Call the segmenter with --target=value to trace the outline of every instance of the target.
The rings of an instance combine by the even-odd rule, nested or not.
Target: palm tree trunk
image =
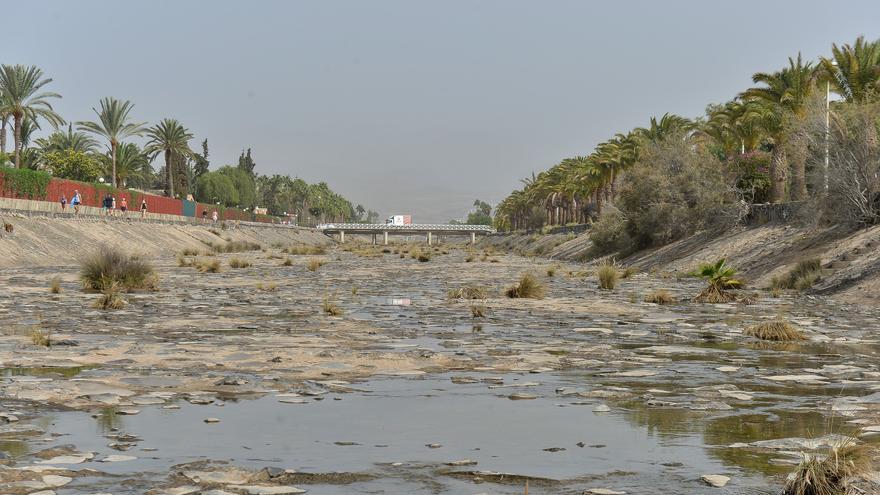
[[[112,172],[111,183],[113,188],[117,188],[117,177],[116,160],[117,148],[118,144],[115,140],[111,140],[111,154]]]
[[[6,129],[8,122],[8,117],[2,117],[2,122],[0,122],[0,152],[5,154],[6,150],[6,145],[7,141],[6,136]]]
[[[772,152],[770,166],[771,192],[770,203],[778,203],[783,201],[785,195],[787,159],[784,149],[780,144],[775,144]]]
[[[172,167],[171,158],[171,150],[167,149],[165,151],[166,175],[166,195],[169,197],[174,197],[174,192],[173,177],[171,167]]]
[[[14,142],[15,150],[14,155],[15,167],[20,169],[21,134],[21,126],[22,116],[18,115],[14,115]]]
[[[807,199],[806,174],[805,170],[807,157],[806,138],[802,132],[797,132],[793,137],[791,149],[791,166],[792,172],[790,196],[792,201],[802,201]]]
[[[601,193],[600,189],[597,188],[595,192],[595,197],[597,216],[601,215],[602,211],[602,202]]]

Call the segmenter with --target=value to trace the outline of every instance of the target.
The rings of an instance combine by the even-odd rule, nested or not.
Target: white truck
[[[392,215],[386,219],[385,224],[388,225],[397,226],[412,225],[412,219],[411,215]]]

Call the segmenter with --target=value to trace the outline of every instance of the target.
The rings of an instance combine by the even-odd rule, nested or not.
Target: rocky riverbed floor
[[[109,311],[92,308],[95,295],[80,290],[77,265],[5,269],[0,281],[0,494],[274,494],[293,493],[522,494],[527,483],[531,494],[698,493],[777,493],[803,452],[819,451],[848,434],[870,443],[880,432],[880,310],[820,298],[758,291],[752,304],[699,304],[688,301],[704,287],[702,281],[663,274],[635,273],[612,291],[600,290],[590,267],[449,246],[432,247],[428,263],[400,253],[404,246],[376,247],[346,245],[319,255],[287,255],[277,246],[265,250],[197,258],[222,262],[220,273],[203,273],[175,261],[175,252],[156,260],[160,290],[128,295],[125,309]],[[766,343],[742,335],[746,326],[782,316],[806,333],[806,342]],[[508,299],[502,292],[525,272],[535,273],[548,289],[544,299]],[[449,300],[447,291],[467,286],[485,287],[488,297],[479,301]],[[682,302],[663,306],[642,302],[646,294],[662,287]],[[50,294],[49,279],[60,276],[61,293]],[[230,268],[232,257],[252,263],[248,268]],[[307,267],[314,257],[327,261],[314,272]],[[35,344],[34,333],[49,338],[50,346]],[[324,310],[329,303],[342,311],[333,317]],[[484,307],[484,317],[473,317],[473,305]]]

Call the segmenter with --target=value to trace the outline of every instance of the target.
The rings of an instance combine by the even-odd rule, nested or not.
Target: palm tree
[[[784,200],[785,188],[785,172],[786,154],[784,149],[786,137],[783,122],[786,115],[790,115],[801,122],[805,117],[807,102],[815,87],[815,71],[811,62],[803,63],[800,52],[796,60],[790,57],[788,67],[773,73],[755,73],[752,80],[765,86],[747,89],[742,95],[746,98],[762,102],[771,113],[763,113],[766,129],[772,136],[774,141],[773,152],[771,159],[771,202],[778,202]],[[791,136],[793,153],[791,198],[796,201],[805,199],[807,194],[805,177],[806,149],[802,134],[799,130],[795,135]]]
[[[119,182],[125,187],[135,183],[141,186],[148,184],[153,172],[149,159],[145,153],[134,143],[121,143],[117,149],[116,164],[116,175]],[[105,154],[100,156],[107,172],[112,172],[112,157]]]
[[[20,167],[20,155],[22,144],[22,124],[25,118],[36,124],[41,117],[56,127],[64,123],[64,119],[53,110],[49,98],[62,98],[59,94],[51,92],[40,92],[43,87],[53,81],[51,78],[44,78],[42,70],[34,66],[14,65],[3,65],[0,69],[0,91],[3,95],[0,99],[0,117],[4,122],[4,129],[6,120],[10,115],[13,120],[15,151],[15,166]]]
[[[675,114],[665,113],[658,122],[657,117],[651,117],[649,128],[636,128],[633,132],[635,135],[646,141],[656,144],[670,136],[682,133],[686,133],[694,128],[694,123],[688,119]]]
[[[832,44],[832,58],[820,58],[821,72],[822,78],[830,82],[833,89],[848,102],[866,103],[880,95],[880,40],[872,42],[866,42],[863,36],[859,36],[853,45],[846,44],[839,48],[836,44]]]
[[[97,142],[85,133],[73,131],[71,123],[66,133],[57,130],[51,134],[46,138],[40,138],[35,141],[36,145],[40,147],[42,153],[67,150],[91,153],[95,151],[97,147]]]
[[[98,115],[100,122],[81,121],[77,123],[79,129],[108,139],[110,144],[111,160],[111,169],[112,173],[111,180],[113,187],[117,187],[116,159],[117,149],[121,140],[128,137],[142,135],[144,123],[134,123],[129,121],[129,114],[134,105],[128,101],[121,101],[108,96],[100,101],[100,112],[93,107],[93,111]]]
[[[166,176],[166,196],[174,197],[174,191],[172,165],[172,155],[176,154],[185,157],[190,157],[194,154],[188,145],[188,141],[193,138],[192,134],[176,120],[166,118],[156,125],[147,130],[147,135],[150,139],[144,149],[145,153],[151,155],[150,160],[154,159],[160,153],[164,153]]]

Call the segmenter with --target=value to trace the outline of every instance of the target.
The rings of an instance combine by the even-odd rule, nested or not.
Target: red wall
[[[139,211],[142,197],[146,197],[148,212],[155,213],[177,215],[182,215],[183,209],[183,202],[177,199],[125,190],[117,189],[111,189],[108,185],[103,187],[81,182],[55,178],[50,179],[44,198],[22,198],[18,195],[6,190],[3,186],[3,174],[0,168],[0,197],[6,197],[24,199],[36,199],[59,203],[63,193],[69,204],[75,191],[79,190],[83,206],[101,207],[103,198],[108,192],[115,196],[118,206],[123,196],[127,198],[129,211]],[[209,220],[213,210],[217,208],[219,219],[226,220],[255,221],[269,223],[273,223],[273,217],[262,215],[254,217],[251,213],[231,208],[224,208],[198,203],[196,207],[196,218],[201,218],[202,211],[207,210]]]

